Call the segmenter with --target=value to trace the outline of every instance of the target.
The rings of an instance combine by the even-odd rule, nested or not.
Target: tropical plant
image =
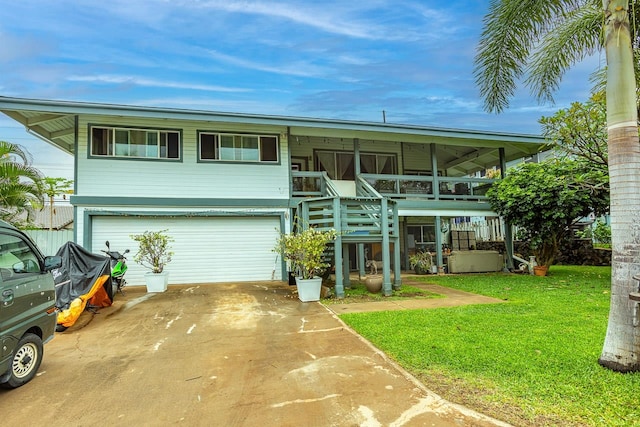
[[[419,251],[414,254],[409,256],[410,267],[416,270],[416,274],[419,271],[424,273],[429,272],[431,267],[433,263],[433,259],[431,253],[427,251]]]
[[[58,195],[63,195],[70,194],[72,191],[71,187],[74,181],[64,178],[59,178],[45,177],[43,180],[44,193],[45,193],[49,200],[49,232],[53,229],[54,199],[54,197]]]
[[[170,243],[175,241],[165,233],[169,230],[162,230],[160,231],[146,231],[142,234],[132,235],[130,237],[139,244],[138,252],[134,255],[134,261],[149,269],[154,273],[162,273],[165,265],[171,261],[174,253],[170,249]]]
[[[285,261],[289,261],[291,270],[296,276],[305,279],[310,279],[321,274],[330,264],[324,261],[324,253],[328,244],[336,239],[337,235],[335,229],[323,230],[319,230],[313,227],[309,227],[295,233],[287,234],[281,234],[273,251],[280,253]]]
[[[22,222],[26,213],[26,221],[23,226],[28,224],[35,209],[43,205],[42,176],[39,170],[31,166],[32,160],[31,154],[19,145],[4,141],[0,141],[0,219],[14,223]]]
[[[542,133],[552,146],[565,155],[588,162],[607,171],[608,166],[606,116],[606,105],[603,93],[595,93],[585,103],[575,102],[568,108],[558,110],[553,116],[542,117],[539,121],[542,126]]]
[[[593,231],[591,227],[586,227],[585,229],[581,230],[576,230],[575,233],[576,238],[583,239],[593,239]]]
[[[608,245],[612,244],[611,243],[611,227],[602,220],[598,220],[594,229],[593,230],[593,237],[596,243]]]
[[[640,230],[637,226],[637,214],[640,210],[640,146],[638,134],[637,91],[636,79],[640,53],[636,28],[631,27],[630,22],[640,22],[640,1],[618,0],[493,0],[487,15],[476,58],[475,74],[487,110],[499,112],[506,108],[522,77],[539,100],[552,100],[552,94],[558,87],[563,74],[573,65],[599,50],[606,52],[606,91],[608,158],[611,191],[612,275],[611,308],[606,336],[599,363],[608,368],[623,372],[640,370],[640,328],[634,327],[637,306],[629,303],[628,294],[637,289],[637,282],[629,279],[640,270],[633,254],[640,253]]]
[[[542,163],[523,163],[510,170],[504,179],[495,182],[486,194],[493,209],[509,223],[517,226],[523,240],[529,241],[538,265],[549,266],[553,264],[561,243],[571,235],[571,225],[591,213],[602,214],[608,210],[609,202],[605,173],[597,169],[585,170],[584,163],[567,159],[551,159]]]

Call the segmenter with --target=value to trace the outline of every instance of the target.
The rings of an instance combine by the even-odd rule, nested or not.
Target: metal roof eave
[[[62,150],[68,154],[73,155],[74,149],[73,139],[74,135],[74,127],[67,127],[61,130],[53,131],[48,131],[45,121],[36,121],[32,123],[20,110],[0,110],[2,113],[21,124],[25,127],[26,132],[40,139],[44,142]],[[51,122],[55,120],[63,120],[68,117],[74,117],[70,115],[60,115],[55,118],[51,118],[46,121]],[[72,141],[67,141],[65,137],[70,137]]]
[[[292,134],[301,134],[315,136],[335,136],[407,142],[425,142],[423,137],[429,137],[431,142],[455,145],[488,146],[499,147],[507,144],[514,148],[519,146],[519,150],[526,154],[532,154],[539,151],[544,144],[544,138],[538,135],[456,129],[385,123],[268,115],[218,112],[157,107],[150,107],[68,101],[43,100],[5,97],[0,97],[0,111],[35,111],[55,114],[76,115],[84,114],[127,117],[171,119],[187,121],[204,121],[288,127]]]

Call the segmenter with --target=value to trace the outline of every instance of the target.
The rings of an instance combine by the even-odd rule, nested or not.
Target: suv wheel
[[[27,333],[21,339],[16,348],[11,361],[10,371],[10,375],[5,383],[0,384],[4,388],[17,388],[29,382],[35,375],[42,361],[43,349],[43,343],[39,336],[31,333]]]

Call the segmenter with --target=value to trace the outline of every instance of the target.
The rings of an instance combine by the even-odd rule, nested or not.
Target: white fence
[[[52,231],[44,230],[24,230],[38,246],[45,256],[51,255],[55,255],[59,248],[69,241],[73,241],[73,230],[56,230]]]
[[[475,239],[478,241],[504,241],[505,223],[499,218],[491,218],[485,220],[479,221],[455,223],[451,223],[451,229],[457,231],[475,231]]]

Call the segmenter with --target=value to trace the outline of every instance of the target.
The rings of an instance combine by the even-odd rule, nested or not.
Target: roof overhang
[[[0,97],[0,111],[22,124],[30,132],[68,153],[74,154],[75,142],[76,120],[83,115],[99,115],[107,117],[155,118],[180,121],[199,121],[240,125],[282,127],[291,135],[311,137],[360,139],[385,142],[426,143],[442,146],[442,151],[450,154],[450,168],[473,169],[461,165],[466,164],[482,163],[478,159],[500,148],[504,148],[506,161],[530,156],[543,150],[545,145],[544,137],[533,135],[443,128],[397,124],[297,117],[217,112],[208,111],[95,103]],[[459,150],[454,147],[465,147]]]

